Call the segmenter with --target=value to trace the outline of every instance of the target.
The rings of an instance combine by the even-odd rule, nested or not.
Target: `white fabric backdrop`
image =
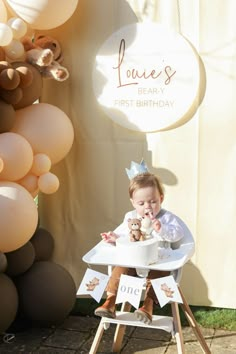
[[[45,33],[55,36],[62,44],[65,64],[71,73],[70,79],[62,83],[50,81],[45,82],[42,100],[55,105],[65,111],[72,121],[75,131],[75,139],[72,149],[66,158],[54,167],[53,171],[59,177],[61,185],[57,193],[50,195],[40,195],[39,203],[41,224],[51,232],[55,240],[54,260],[60,263],[70,271],[78,286],[87,267],[81,260],[82,256],[100,240],[100,232],[115,228],[130,207],[127,189],[128,182],[124,169],[129,166],[131,160],[139,161],[143,156],[152,170],[160,175],[165,185],[166,195],[163,206],[180,216],[187,224],[193,233],[196,243],[196,252],[190,263],[185,266],[182,282],[182,286],[190,304],[236,308],[235,270],[236,226],[234,219],[236,207],[236,163],[236,107],[234,94],[236,90],[236,29],[234,15],[236,11],[236,2],[232,0],[221,1],[189,0],[148,0],[80,0],[77,10],[66,24]],[[165,23],[182,33],[198,50],[204,62],[207,76],[207,88],[205,98],[195,116],[186,124],[174,130],[158,133],[147,134],[130,131],[115,124],[102,112],[94,97],[91,78],[92,68],[97,50],[107,37],[122,26],[133,22],[150,20]]]

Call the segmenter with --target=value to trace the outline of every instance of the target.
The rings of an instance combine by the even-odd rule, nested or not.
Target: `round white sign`
[[[183,36],[159,24],[151,23],[139,23],[126,26],[111,35],[101,47],[97,55],[93,73],[93,86],[96,97],[106,114],[115,122],[128,129],[145,132],[151,132],[171,129],[187,122],[195,113],[205,93],[205,74],[204,67],[195,49]]]

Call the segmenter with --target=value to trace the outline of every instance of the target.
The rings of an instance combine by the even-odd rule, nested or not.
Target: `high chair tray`
[[[194,252],[194,243],[191,242],[183,244],[177,249],[166,249],[158,248],[158,260],[156,263],[148,265],[139,264],[139,263],[133,264],[135,263],[130,264],[129,259],[124,259],[121,254],[118,253],[118,248],[114,245],[101,241],[87,253],[82,258],[85,263],[93,265],[115,265],[135,268],[159,270],[163,270],[169,271],[181,268],[192,256]]]

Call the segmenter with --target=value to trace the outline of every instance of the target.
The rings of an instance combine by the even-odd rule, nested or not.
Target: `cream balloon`
[[[38,210],[33,198],[28,191],[17,183],[2,181],[0,184],[0,211],[1,209],[0,218],[0,251],[4,253],[13,251],[24,245],[33,235],[37,227],[38,221]]]
[[[59,186],[59,181],[58,177],[54,174],[50,172],[47,172],[39,177],[38,180],[38,186],[40,191],[46,194],[50,194],[54,193],[58,190]]]
[[[27,25],[21,18],[15,17],[11,17],[7,22],[7,23],[12,30],[13,34],[13,38],[17,39],[21,38],[26,35],[27,31]]]
[[[7,10],[5,5],[3,1],[1,0],[0,1],[0,22],[5,23],[7,20]]]
[[[31,146],[27,140],[22,136],[18,134],[11,132],[8,132],[0,134],[0,157],[3,162],[3,168],[0,174],[0,180],[15,181],[20,179],[24,177],[28,173],[31,168],[33,161],[33,152]]]
[[[33,163],[31,169],[31,171],[34,175],[39,176],[49,171],[51,167],[51,161],[49,157],[45,154],[39,153],[40,154],[36,154],[33,159]]]
[[[22,58],[25,53],[24,47],[22,43],[18,40],[17,39],[13,39],[9,45],[4,47],[5,53],[8,58],[12,60],[22,59]]]
[[[78,4],[78,0],[59,0],[55,1],[35,0],[5,0],[8,5],[9,9],[13,15],[17,15],[33,28],[41,30],[46,29],[51,29],[60,26],[70,18],[74,12]]]
[[[4,23],[0,23],[0,46],[5,46],[9,45],[13,38],[13,34],[11,29],[8,25]]]
[[[34,104],[16,111],[16,119],[12,131],[21,135],[29,142],[35,154],[42,153],[47,154],[53,164],[57,163],[65,157],[71,148],[74,137],[74,130],[71,121],[65,113],[57,107],[46,103],[37,103],[39,104]]]

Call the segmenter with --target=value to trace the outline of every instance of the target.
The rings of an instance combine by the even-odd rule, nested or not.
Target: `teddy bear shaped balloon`
[[[22,89],[27,87],[31,85],[33,78],[33,74],[31,68],[26,64],[22,63],[20,66],[16,67],[10,63],[6,61],[0,61],[0,98],[4,100],[7,104],[17,104],[21,99],[23,94]]]
[[[26,56],[25,57],[25,61],[36,67],[40,72],[43,78],[52,79],[59,81],[65,81],[69,76],[69,72],[65,67],[60,64],[63,60],[61,47],[59,43],[56,39],[49,36],[43,35],[39,35],[33,40],[29,37],[25,37],[21,40],[24,47]]]

